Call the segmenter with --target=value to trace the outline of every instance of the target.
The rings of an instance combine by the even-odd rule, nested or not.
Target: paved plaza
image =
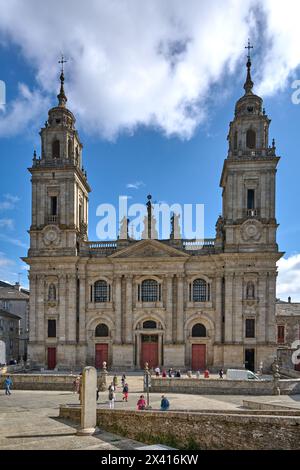
[[[35,391],[13,390],[11,396],[5,396],[3,389],[0,393],[0,449],[34,449],[88,449],[95,450],[134,449],[144,444],[102,431],[95,436],[83,437],[76,436],[76,425],[58,418],[60,404],[79,404],[78,395],[72,392],[52,391]],[[218,395],[208,396],[173,394],[167,394],[172,410],[224,410],[228,411],[240,409],[244,399],[250,399],[244,396],[230,396]],[[117,389],[115,409],[136,409],[136,403],[139,396],[142,392],[143,382],[143,376],[132,375],[127,378],[130,390],[128,403],[123,402],[120,383]],[[250,397],[256,401],[279,403],[300,408],[300,396],[284,396],[280,397]],[[101,392],[98,401],[98,408],[108,408],[108,392]],[[159,409],[161,394],[151,394],[150,398],[153,409]]]

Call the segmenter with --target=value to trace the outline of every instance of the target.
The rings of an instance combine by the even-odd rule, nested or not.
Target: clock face
[[[60,239],[60,231],[58,227],[54,225],[52,226],[46,226],[43,232],[43,238],[44,244],[48,246],[51,245],[56,245],[59,243]]]
[[[258,221],[252,220],[254,221],[247,221],[243,224],[242,229],[242,236],[245,241],[257,241],[261,238],[262,234],[262,227],[260,222]]]

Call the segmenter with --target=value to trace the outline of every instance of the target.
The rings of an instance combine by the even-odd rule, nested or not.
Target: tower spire
[[[250,53],[253,48],[253,47],[251,44],[249,38],[248,41],[248,45],[244,48],[247,49],[248,49],[247,62],[246,66],[247,68],[247,76],[245,84],[244,83],[245,94],[252,94],[253,84],[254,86],[251,76],[251,64],[252,66],[251,59],[251,55]]]
[[[60,60],[57,62],[62,65],[61,66],[60,83],[61,81],[60,91],[58,95],[57,96],[60,108],[61,107],[65,107],[67,100],[64,89],[64,64],[68,61],[66,60],[65,59],[63,55],[62,55]]]

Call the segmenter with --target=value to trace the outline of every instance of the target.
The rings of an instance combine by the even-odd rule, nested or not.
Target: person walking
[[[165,378],[167,377],[167,374],[165,368],[162,372],[162,377]]]
[[[118,380],[116,375],[114,375],[113,380],[113,384],[116,391],[116,389],[118,384]]]
[[[222,368],[219,370],[219,378],[222,379],[223,379],[224,372]]]
[[[163,395],[162,394],[161,401],[161,411],[167,411],[169,409],[170,405],[170,404],[167,398]]]
[[[121,379],[122,387],[124,387],[126,380],[126,376],[127,375],[123,374]]]
[[[114,409],[116,396],[115,393],[115,387],[113,381],[109,387],[108,391],[109,391],[108,395],[109,403],[109,407],[110,409]]]
[[[140,410],[145,410],[146,406],[146,402],[144,398],[144,395],[141,395],[137,403],[137,409]]]
[[[5,394],[6,395],[11,395],[11,391],[10,390],[12,386],[12,381],[10,377],[11,376],[7,376],[4,382]]]
[[[155,371],[156,378],[157,377],[161,376],[160,375],[160,368],[157,366],[154,371]]]
[[[129,390],[128,385],[126,382],[123,387],[123,399],[121,400],[128,402],[128,396]]]

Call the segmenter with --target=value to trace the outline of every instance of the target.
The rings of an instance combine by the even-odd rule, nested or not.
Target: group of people
[[[162,376],[163,378],[170,377],[168,378],[175,377],[179,378],[181,377],[181,373],[180,370],[174,370],[171,368],[167,371],[164,369],[161,371],[159,367],[156,367],[154,370],[156,378]]]
[[[166,411],[169,409],[170,405],[169,400],[163,395],[162,394],[160,407],[161,411]],[[137,409],[139,410],[143,410],[147,409],[146,406],[147,406],[146,401],[144,397],[144,395],[141,395],[137,403]]]
[[[113,378],[113,380],[109,386],[108,391],[109,409],[114,409],[116,398],[116,391],[118,383],[117,377],[116,374]],[[126,374],[123,374],[121,380],[122,391],[123,395],[122,400],[126,402],[128,402],[129,388],[126,378]]]

